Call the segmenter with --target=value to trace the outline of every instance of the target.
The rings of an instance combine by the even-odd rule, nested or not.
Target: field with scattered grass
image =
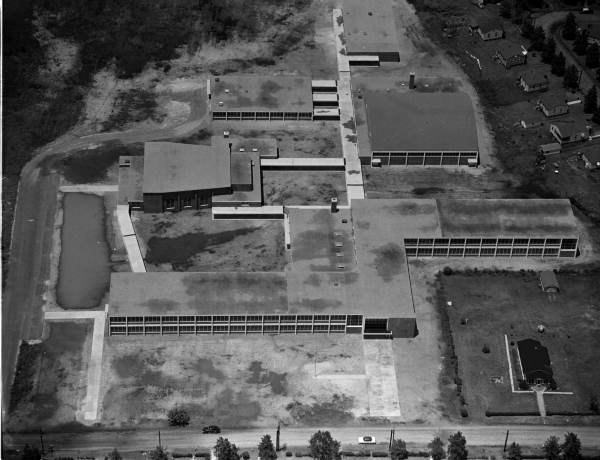
[[[186,408],[190,414],[192,427],[213,424],[225,427],[271,426],[279,420],[283,423],[303,425],[338,425],[351,423],[369,411],[365,379],[341,378],[345,374],[351,375],[364,373],[362,338],[344,335],[324,336],[313,335],[310,341],[300,336],[249,336],[240,338],[214,336],[169,338],[163,337],[159,342],[153,337],[106,338],[103,374],[103,399],[102,422],[110,426],[125,424],[166,424],[166,412],[176,404]],[[325,374],[336,374],[336,379],[324,378]]]
[[[262,171],[264,205],[329,205],[331,197],[337,197],[340,205],[347,205],[347,196],[344,172],[303,171],[269,171]]]
[[[11,429],[33,429],[60,425],[75,422],[86,394],[87,384],[87,362],[90,350],[92,322],[86,321],[72,321],[70,322],[51,322],[46,324],[50,334],[42,343],[29,345],[25,343],[21,345],[15,380],[11,393],[10,416],[7,420],[7,427]]]
[[[282,271],[285,264],[285,251],[283,225],[281,221],[259,220],[241,220],[225,221],[213,220],[209,210],[158,214],[136,213],[133,220],[145,259],[147,270],[153,271]]]
[[[461,387],[469,417],[484,420],[486,411],[514,412],[537,412],[535,394],[511,394],[508,363],[504,335],[508,335],[509,345],[525,338],[534,338],[548,348],[558,391],[573,392],[575,395],[549,395],[544,398],[548,412],[589,413],[590,396],[598,393],[597,384],[600,379],[600,372],[595,364],[600,345],[600,287],[597,282],[600,271],[591,269],[577,272],[562,272],[557,275],[561,290],[553,300],[539,288],[537,273],[528,271],[513,272],[469,271],[440,276],[437,285],[437,304],[442,316],[447,315],[447,322],[441,321],[444,332],[450,331],[458,364],[458,383]],[[547,328],[542,335],[536,330],[541,323]],[[453,306],[447,306],[446,301],[451,301]],[[447,334],[443,334],[447,343]]]

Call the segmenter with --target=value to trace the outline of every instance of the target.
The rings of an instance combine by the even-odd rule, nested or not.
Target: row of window
[[[313,116],[312,112],[251,112],[217,111],[213,111],[213,120],[312,120]]]
[[[326,323],[339,324],[351,326],[362,326],[362,315],[176,315],[165,315],[161,316],[118,316],[109,318],[110,324],[202,324],[213,324],[224,323],[231,324],[240,323],[244,324],[261,323],[290,323],[294,324],[299,323]]]
[[[373,152],[373,159],[377,159],[381,160],[382,165],[415,165],[436,166],[469,165],[469,160],[478,158],[477,152],[388,152]]]
[[[251,334],[256,333],[260,334],[311,333],[346,333],[346,324],[316,325],[284,325],[208,325],[204,326],[200,325],[119,325],[111,324],[109,328],[109,335],[135,335],[174,334],[178,335],[195,334]]]
[[[200,194],[196,197],[195,195],[186,195],[182,196],[178,199],[177,197],[165,197],[163,200],[163,205],[165,210],[172,210],[177,209],[179,205],[183,209],[189,209],[194,208],[197,206],[207,206],[211,204],[211,196],[209,195]]]
[[[417,248],[416,247],[406,248],[406,255],[409,257],[564,257],[573,258],[577,255],[575,250],[559,250],[558,248],[520,247],[509,248],[467,247],[447,247],[443,248],[421,247]]]
[[[474,238],[405,238],[404,243],[406,247],[417,246],[417,247],[432,246],[436,247],[441,246],[495,246],[493,247],[531,246],[554,247],[563,250],[573,250],[577,248],[578,239],[568,238]]]

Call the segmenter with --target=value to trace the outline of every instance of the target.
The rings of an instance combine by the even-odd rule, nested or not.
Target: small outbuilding
[[[555,274],[552,270],[544,270],[539,273],[539,280],[541,289],[545,292],[550,293],[558,293],[560,290],[558,281]]]
[[[489,20],[481,21],[478,25],[478,32],[482,40],[486,41],[491,40],[500,39],[504,37],[504,32],[503,25],[501,21],[497,19],[491,19]]]
[[[561,145],[574,142],[580,142],[585,140],[589,137],[587,128],[578,124],[573,120],[566,120],[564,121],[556,121],[550,124],[550,132]]]
[[[523,380],[532,385],[546,385],[554,387],[555,385],[551,363],[548,351],[539,341],[531,339],[525,339],[517,342],[517,347],[522,373]]]
[[[569,106],[565,97],[561,95],[551,94],[546,94],[537,101],[537,107],[547,118],[554,117],[566,114],[569,112]]]
[[[539,153],[545,155],[543,156],[549,155],[556,154],[561,152],[561,145],[558,143],[550,143],[546,144],[543,144],[538,147],[538,151]]]

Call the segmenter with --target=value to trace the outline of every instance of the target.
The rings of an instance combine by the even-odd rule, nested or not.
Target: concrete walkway
[[[546,411],[544,399],[544,390],[542,389],[535,389],[536,396],[536,400],[540,416],[542,417],[546,417]]]
[[[70,192],[89,193],[95,193],[97,194],[109,192],[118,192],[118,185],[110,185],[102,184],[104,185],[84,184],[77,185],[61,185],[59,189],[62,192],[66,193]]]
[[[127,253],[132,272],[146,272],[145,266],[135,231],[130,217],[128,205],[118,205],[116,212],[120,230]]]
[[[363,347],[365,366],[365,372],[368,378],[369,412],[371,416],[392,417],[401,417],[392,344],[392,340],[363,340]]]
[[[347,192],[347,197],[350,205],[353,199],[365,199],[362,171],[356,143],[355,117],[351,92],[351,78],[348,57],[345,53],[345,48],[341,39],[344,31],[343,24],[338,23],[338,18],[342,18],[342,10],[338,9],[333,9],[333,20],[334,34],[336,38],[337,61],[338,67],[338,91],[340,114],[340,132],[343,154],[346,165],[345,173]]]
[[[235,219],[236,217],[240,219],[284,219],[284,206],[230,206],[224,206],[222,207],[213,207],[211,208],[213,219],[224,218],[228,218]],[[228,216],[237,216],[235,217],[226,217]]]
[[[345,158],[278,158],[276,159],[261,159],[260,161],[262,169],[295,170],[316,169],[325,171],[329,170],[333,171],[342,170],[345,168]]]
[[[105,333],[105,329],[108,305],[104,311],[82,311],[78,310],[58,311],[53,311],[45,312],[45,321],[67,321],[84,319],[86,320],[90,319],[94,321],[90,359],[88,363],[87,384],[87,389],[86,396],[83,403],[81,412],[85,421],[96,421],[98,417],[102,364],[103,349]]]

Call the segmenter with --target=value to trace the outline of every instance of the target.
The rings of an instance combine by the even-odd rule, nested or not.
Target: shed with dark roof
[[[539,341],[532,339],[525,339],[517,342],[517,347],[523,378],[528,383],[532,385],[540,384],[543,385],[554,385],[553,373],[550,359],[548,351]]]

